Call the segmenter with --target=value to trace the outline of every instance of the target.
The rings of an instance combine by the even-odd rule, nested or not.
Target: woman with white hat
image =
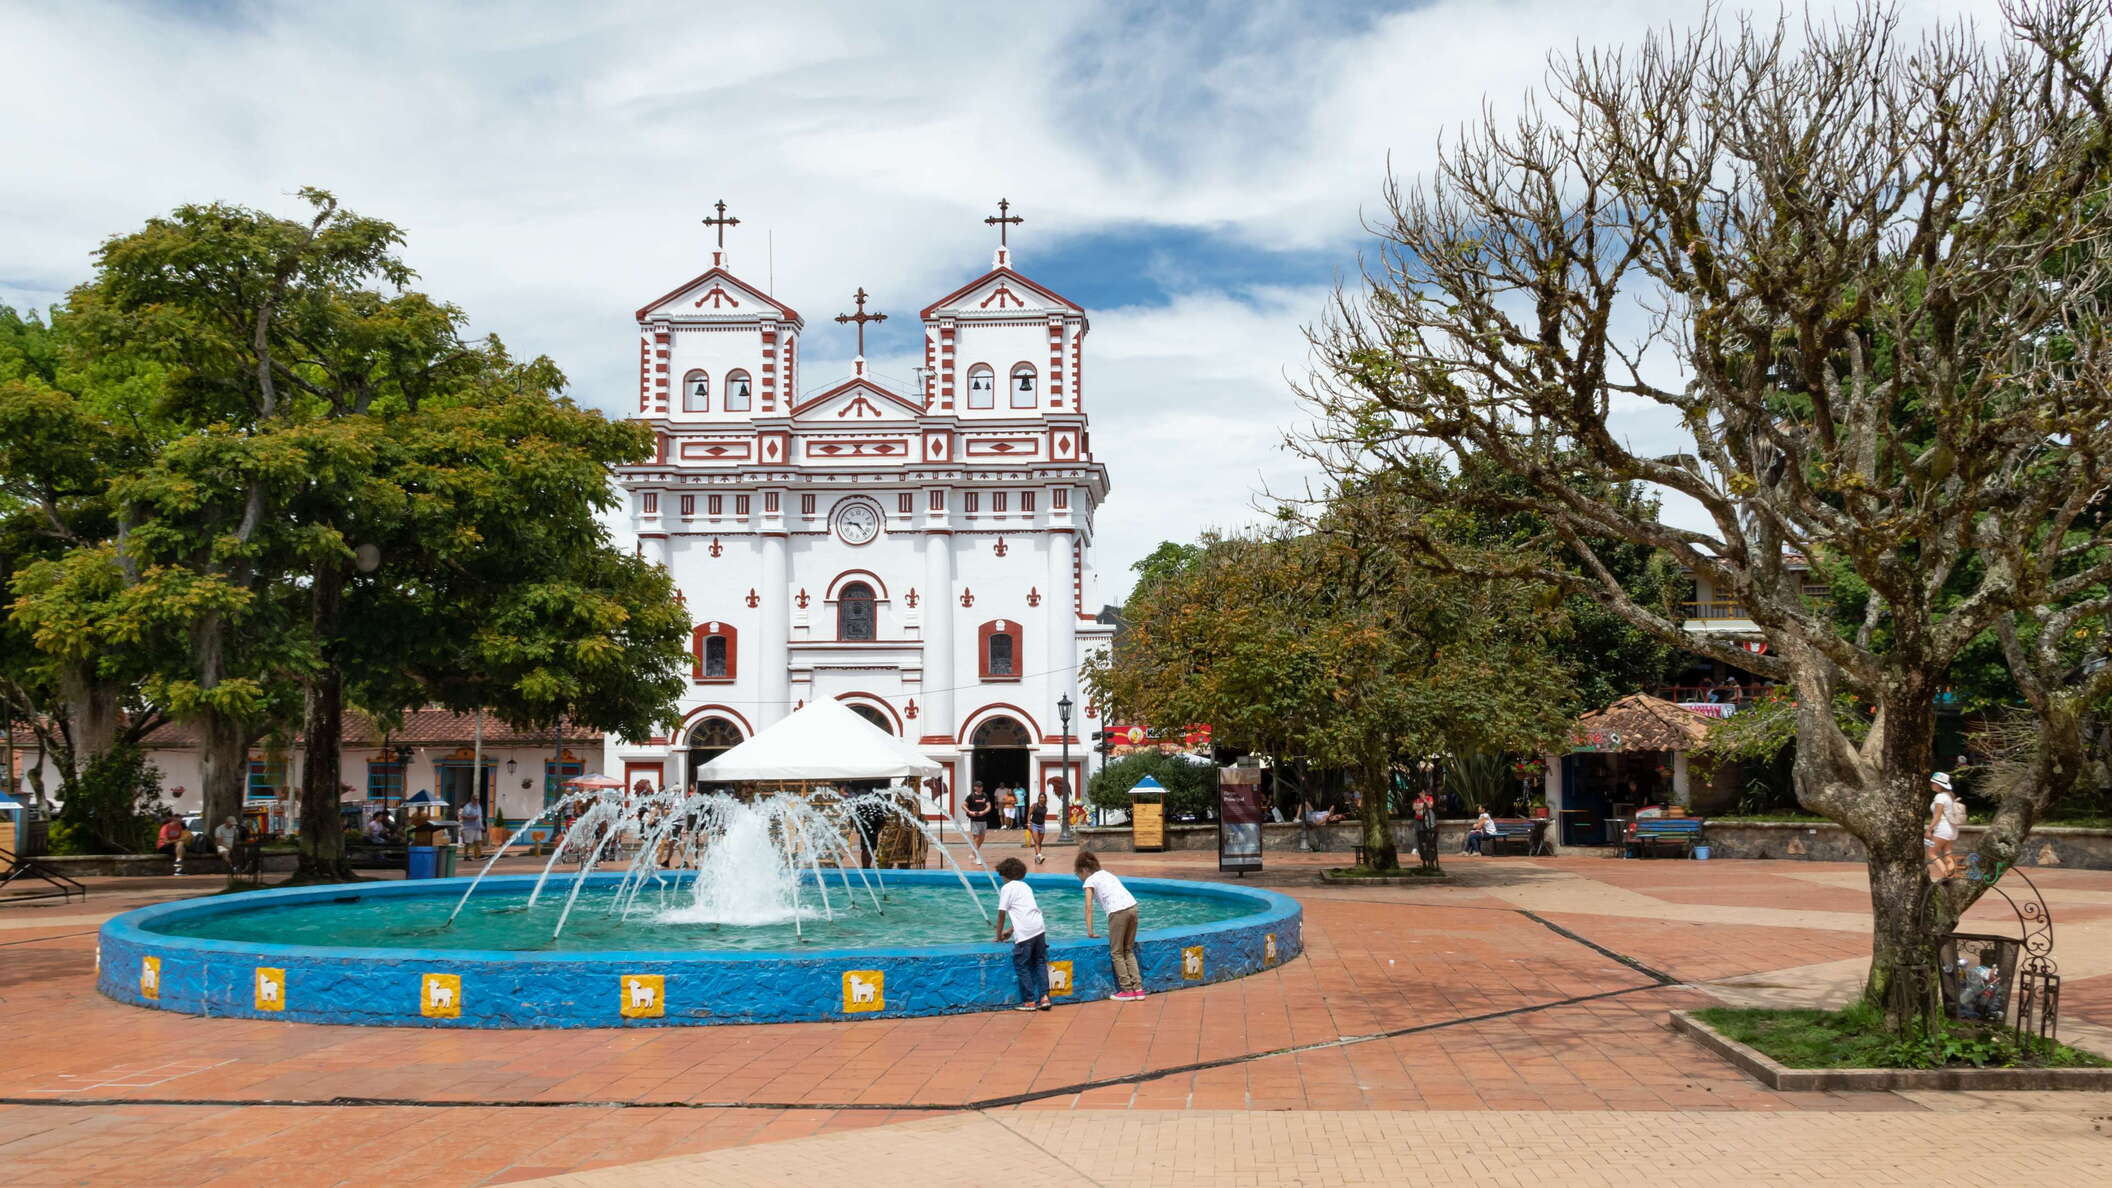
[[[1929,778],[1934,795],[1930,804],[1930,820],[1925,832],[1925,844],[1931,865],[1931,878],[1937,881],[1947,880],[1956,873],[1956,864],[1952,854],[1952,846],[1958,835],[1957,825],[1963,822],[1965,815],[1963,806],[1954,793],[1950,776],[1943,772],[1936,772]]]

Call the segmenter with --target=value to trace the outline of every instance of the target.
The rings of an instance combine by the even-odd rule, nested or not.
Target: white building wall
[[[924,390],[895,394],[860,373],[766,412],[758,397],[753,414],[723,413],[724,375],[735,366],[759,377],[766,331],[783,347],[796,341],[798,327],[770,297],[749,290],[750,320],[696,307],[717,286],[740,286],[728,273],[710,273],[640,313],[642,340],[669,339],[670,409],[680,410],[682,376],[699,367],[713,376],[713,412],[646,415],[667,442],[662,459],[618,475],[627,501],[610,529],[620,543],[668,565],[696,624],[731,626],[737,642],[731,680],[693,680],[681,701],[681,723],[662,737],[609,741],[609,773],[659,762],[669,782],[691,771],[690,733],[710,717],[727,720],[744,738],[818,696],[867,705],[952,769],[955,794],[968,778],[973,729],[996,713],[1016,719],[1032,733],[1031,782],[1057,775],[1059,698],[1078,700],[1074,671],[1082,655],[1105,644],[1106,629],[1082,620],[1074,544],[1088,540],[1107,476],[1086,451],[1078,388],[1084,312],[1002,266],[925,312],[931,369]],[[870,643],[838,640],[836,588],[854,571],[876,591],[876,638]],[[1011,679],[983,679],[983,626],[1001,620],[1021,641]],[[884,528],[862,545],[838,534],[836,512],[848,501],[870,501]],[[967,378],[976,364],[989,364],[996,385],[990,409],[968,407]],[[1083,759],[1093,722],[1081,702],[1071,727],[1074,768]],[[1033,406],[1013,405],[1015,367],[1033,368]],[[712,494],[723,497],[720,518],[706,512]],[[746,516],[734,510],[738,495],[750,497]]]

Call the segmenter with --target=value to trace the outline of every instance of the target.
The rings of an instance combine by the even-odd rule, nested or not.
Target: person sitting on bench
[[[213,838],[216,850],[232,870],[237,866],[237,853],[241,838],[241,830],[236,817],[230,814],[213,831]]]
[[[1497,832],[1494,820],[1484,807],[1480,812],[1475,823],[1466,836],[1462,853],[1480,855],[1484,854],[1484,845],[1487,839],[1496,836]]]
[[[173,856],[173,874],[182,876],[185,850],[191,846],[195,835],[185,828],[181,816],[170,812],[157,833],[157,852]]]

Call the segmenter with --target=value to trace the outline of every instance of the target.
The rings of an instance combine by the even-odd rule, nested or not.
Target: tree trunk
[[[1392,870],[1398,868],[1398,855],[1390,825],[1388,769],[1382,764],[1370,768],[1365,774],[1366,791],[1361,803],[1362,838],[1366,853],[1366,866],[1373,870]]]
[[[69,785],[97,759],[113,746],[118,735],[119,691],[118,686],[97,677],[94,658],[65,662],[58,667],[60,691],[68,709],[72,747],[62,767],[62,785]]]
[[[217,711],[205,710],[195,719],[201,731],[201,780],[202,816],[208,832],[227,817],[240,815],[248,778],[248,731],[238,720]]]
[[[1873,913],[1872,960],[1862,1000],[1883,1011],[1888,1028],[1901,1029],[1930,1001],[1935,988],[1934,935],[1948,924],[1934,903],[1924,908],[1929,879],[1924,833],[1929,817],[1929,782],[1934,740],[1933,682],[1904,677],[1884,690],[1869,735],[1855,756],[1836,749],[1827,741],[1802,737],[1815,729],[1833,731],[1831,699],[1802,701],[1798,764],[1804,781],[1822,781],[1830,813],[1866,846]]]
[[[306,749],[300,800],[299,857],[295,882],[349,881],[355,878],[346,862],[340,803],[343,696],[343,674],[335,662],[333,641],[344,578],[334,565],[317,572],[312,590],[312,620],[318,639],[324,641],[324,666],[308,683],[303,733]]]

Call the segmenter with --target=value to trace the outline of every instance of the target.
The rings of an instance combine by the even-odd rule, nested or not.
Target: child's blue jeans
[[[1038,1002],[1047,995],[1049,988],[1046,933],[1013,945],[1012,956],[1022,1000],[1026,1002]]]

